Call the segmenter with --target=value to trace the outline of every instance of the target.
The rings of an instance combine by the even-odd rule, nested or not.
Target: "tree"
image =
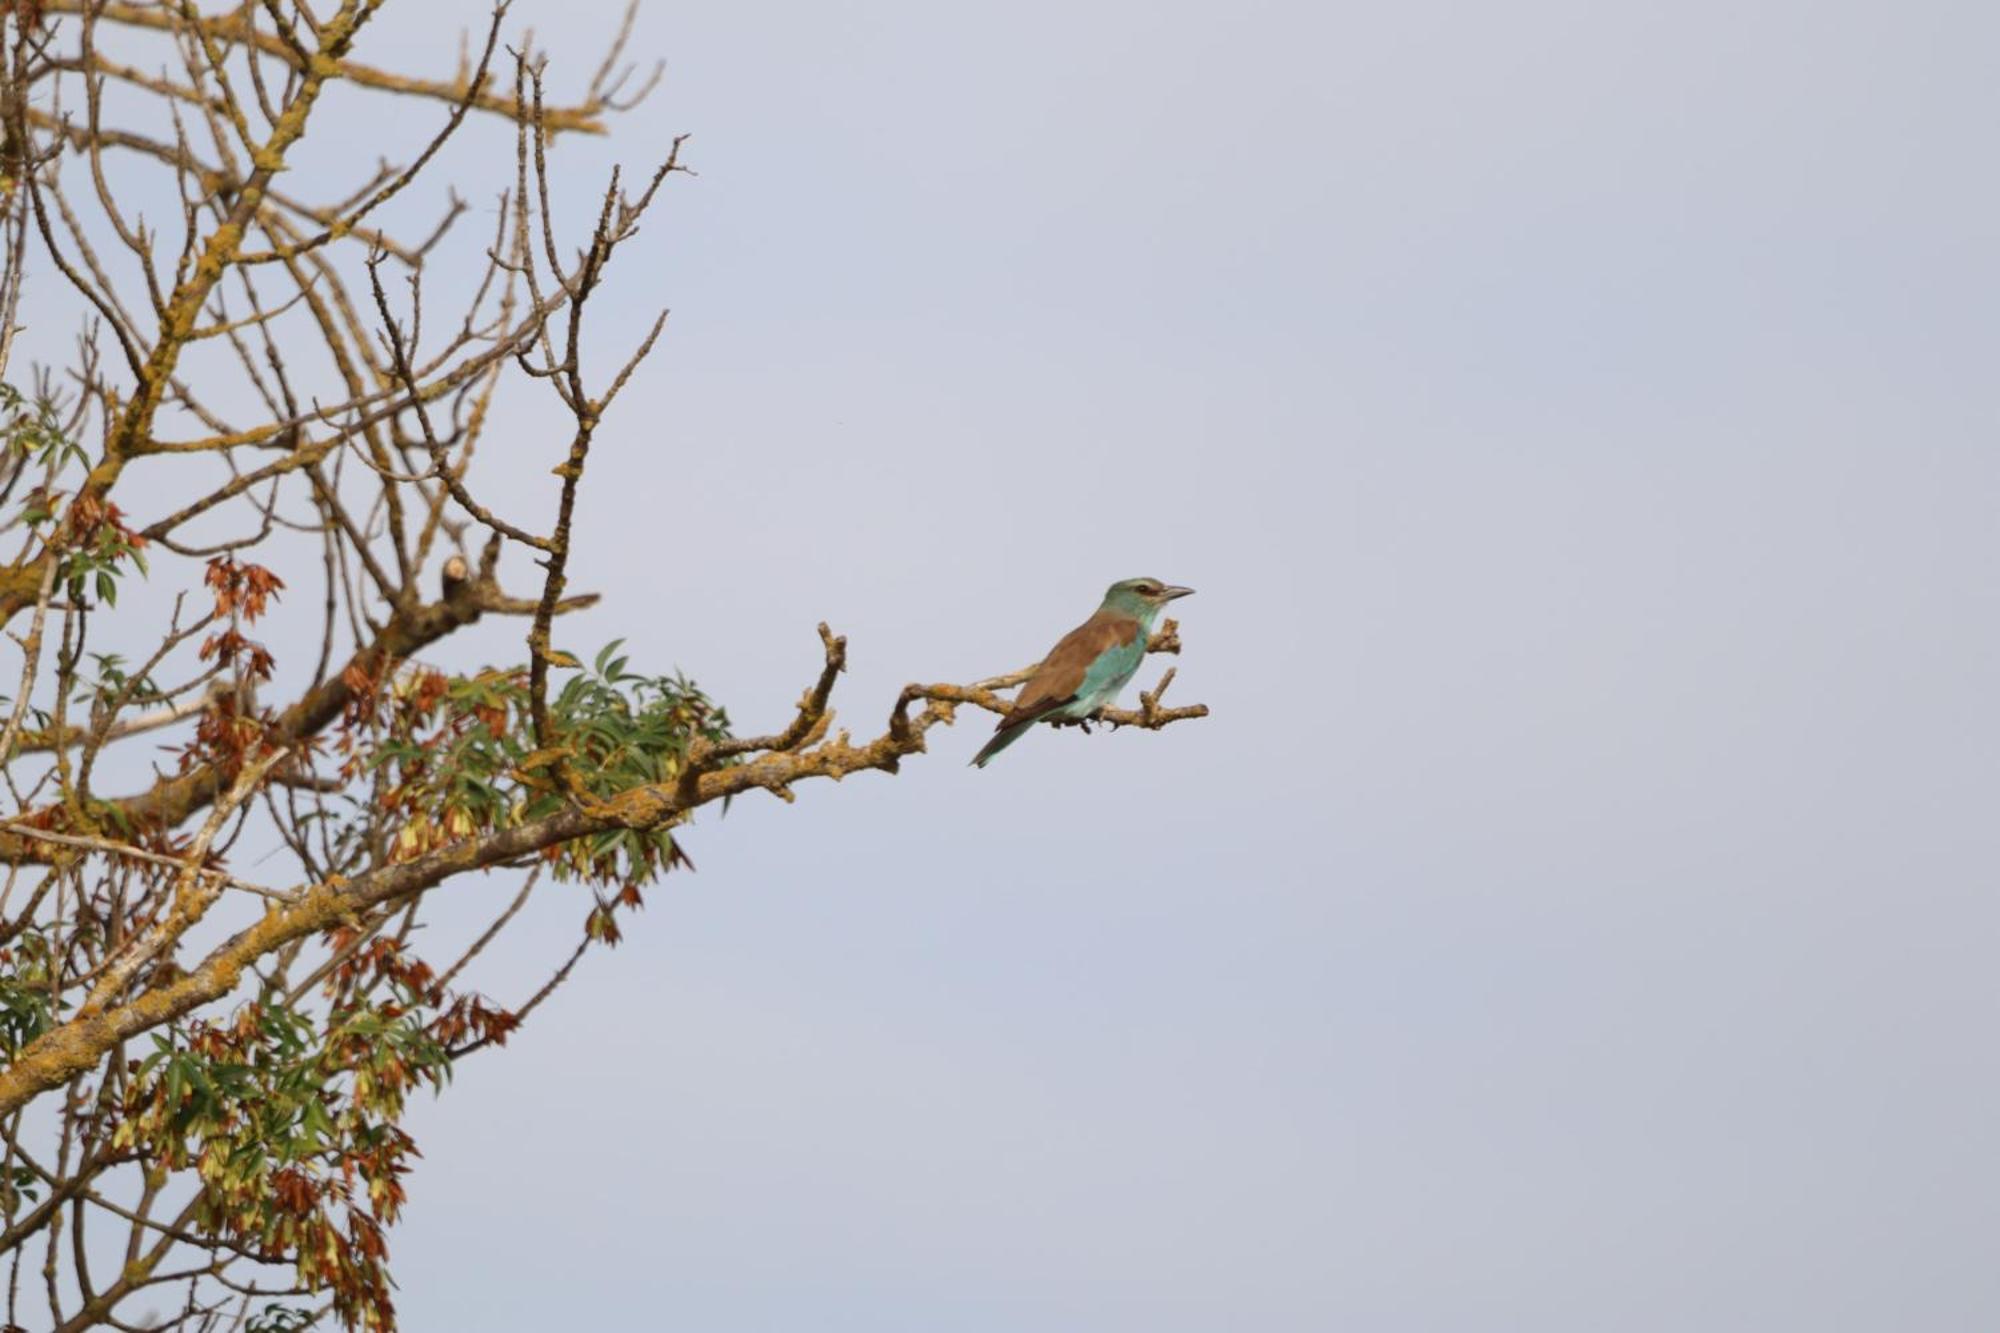
[[[580,100],[546,101],[544,56],[504,45],[505,2],[451,79],[407,78],[357,61],[353,48],[388,0],[259,0],[204,14],[186,0],[6,0],[0,92],[0,432],[0,613],[22,665],[0,708],[0,761],[13,807],[0,826],[0,1230],[8,1326],[210,1328],[394,1327],[387,1245],[415,1148],[400,1119],[411,1092],[444,1084],[458,1060],[501,1045],[661,874],[690,863],[678,839],[696,810],[759,788],[787,800],[798,781],[897,768],[962,706],[1000,713],[1025,671],[964,685],[909,685],[870,740],[835,731],[830,703],[847,646],[822,624],[820,669],[781,731],[743,737],[697,684],[636,669],[614,643],[585,664],[552,644],[557,618],[596,599],[566,588],[576,500],[615,403],[659,337],[664,312],[623,362],[596,364],[582,336],[610,272],[683,164],[680,138],[636,185],[612,172],[584,234],[564,240],[550,159],[567,136],[598,134],[649,87],[621,64],[631,13]],[[495,228],[458,252],[481,271],[458,309],[428,309],[421,280],[458,241],[468,209],[455,195],[416,233],[397,226],[445,143],[480,118],[512,126]],[[471,987],[479,954],[541,882],[573,882],[591,895],[582,933],[540,989],[510,1008]],[[312,135],[331,93],[402,100],[436,127],[406,158],[357,183],[314,161]],[[556,478],[540,519],[497,513],[473,488],[477,446],[507,433],[492,405],[509,381],[560,400],[567,439],[508,438],[499,465]],[[519,888],[482,930],[425,960],[414,941],[426,897],[478,872],[511,872]],[[71,361],[15,377],[8,364],[25,310],[45,321],[62,294],[87,312]],[[454,633],[492,616],[525,626],[524,664],[450,671],[436,651]],[[277,605],[322,607],[316,652],[278,654],[257,636]],[[1207,711],[1160,704],[1171,670],[1137,708],[1102,720],[1153,729]],[[537,587],[502,586],[507,552],[530,553]],[[1170,621],[1153,650],[1179,651]]]

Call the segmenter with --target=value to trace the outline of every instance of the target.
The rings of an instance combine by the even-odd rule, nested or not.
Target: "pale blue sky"
[[[575,582],[609,596],[568,638],[580,650],[623,635],[640,664],[691,671],[749,727],[779,722],[813,670],[820,618],[852,638],[843,719],[872,730],[905,679],[973,678],[1029,661],[1125,575],[1192,583],[1177,693],[1215,716],[1159,735],[1036,734],[978,773],[965,727],[902,772],[743,803],[687,836],[701,872],[662,883],[618,952],[596,958],[511,1045],[415,1114],[426,1156],[394,1242],[407,1327],[1114,1333],[1936,1331],[2000,1327],[2000,1009],[1999,673],[2000,328],[2000,10],[1972,3],[1531,3],[1508,4],[646,4],[634,50],[669,59],[665,88],[609,142],[559,145],[584,210],[608,161],[639,165],[683,129],[693,164],[622,269],[604,354],[671,303],[670,334],[599,440]],[[506,506],[544,505],[559,416],[517,394],[481,493]],[[395,69],[438,68],[480,4],[393,5],[357,55]],[[588,77],[615,5],[519,0],[571,87]],[[551,892],[497,946],[496,992],[566,952],[584,908]],[[488,200],[511,162],[504,135],[476,131],[434,180]],[[356,121],[356,159],[436,116]],[[485,625],[450,661],[512,656],[512,626]]]
[[[413,1328],[626,1327],[901,1330],[1976,1330],[2000,1323],[1995,799],[2000,797],[1996,352],[2000,21],[1981,5],[649,5],[636,46],[669,58],[667,86],[609,150],[688,129],[699,180],[677,183],[648,253],[673,332],[602,455],[581,582],[613,594],[579,640],[626,635],[644,659],[696,671],[749,723],[775,722],[808,676],[820,617],[853,637],[846,716],[871,727],[905,678],[970,677],[1033,657],[1115,578],[1143,572],[1195,585],[1179,689],[1216,716],[1164,735],[1038,736],[976,773],[964,733],[903,773],[746,805],[689,837],[702,871],[659,890],[627,946],[580,978],[533,1031],[420,1117],[428,1159],[397,1246]],[[562,6],[578,78],[606,6]],[[519,932],[521,958],[561,947]]]

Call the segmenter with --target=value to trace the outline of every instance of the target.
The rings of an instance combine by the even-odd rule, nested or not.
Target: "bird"
[[[1111,585],[1096,612],[1058,642],[1030,675],[991,738],[970,763],[981,768],[1040,720],[1056,724],[1085,721],[1113,702],[1141,665],[1158,613],[1171,601],[1194,593],[1192,588],[1166,584],[1155,578],[1130,578]]]

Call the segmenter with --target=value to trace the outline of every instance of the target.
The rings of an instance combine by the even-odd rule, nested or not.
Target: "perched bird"
[[[1022,687],[1007,715],[998,724],[995,735],[970,762],[980,768],[1038,721],[1057,723],[1087,720],[1113,701],[1140,667],[1159,611],[1170,601],[1191,594],[1194,589],[1164,584],[1153,578],[1133,578],[1111,585],[1096,613],[1058,642]]]

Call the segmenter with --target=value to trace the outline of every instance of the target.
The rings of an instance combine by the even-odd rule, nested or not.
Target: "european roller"
[[[1111,585],[1096,613],[1060,640],[1029,677],[993,736],[971,762],[980,768],[1038,721],[1057,723],[1085,721],[1113,702],[1141,665],[1158,614],[1170,601],[1193,593],[1191,588],[1169,585],[1152,578],[1132,578]]]

